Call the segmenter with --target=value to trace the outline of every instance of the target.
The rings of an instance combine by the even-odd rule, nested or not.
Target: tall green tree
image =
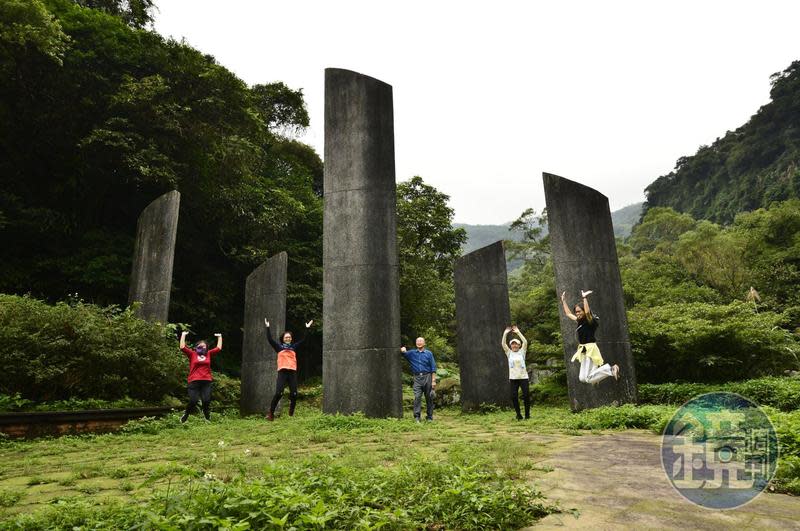
[[[302,93],[279,82],[250,87],[208,55],[142,28],[148,21],[135,14],[138,5],[150,13],[151,2],[76,2],[69,0],[36,0],[29,4],[13,0],[0,0],[0,12],[19,14],[0,23],[0,52],[0,71],[12,73],[0,82],[0,245],[7,251],[0,263],[0,292],[31,294],[54,302],[71,293],[100,304],[126,304],[136,220],[143,207],[161,194],[174,188],[182,193],[170,320],[191,324],[196,332],[227,331],[226,354],[218,360],[235,373],[241,336],[244,277],[266,257],[286,249],[290,257],[290,325],[319,314],[321,278],[321,199],[322,163],[316,152],[293,137],[309,124]],[[132,9],[128,16],[118,10]]]
[[[454,261],[461,255],[461,248],[466,240],[466,231],[452,226],[454,211],[448,206],[449,196],[426,184],[421,177],[415,176],[410,180],[397,185],[397,218],[398,248],[400,265],[401,334],[404,342],[410,342],[419,335],[425,336],[432,348],[446,357],[452,356],[455,336],[454,316],[455,310],[453,276]]]

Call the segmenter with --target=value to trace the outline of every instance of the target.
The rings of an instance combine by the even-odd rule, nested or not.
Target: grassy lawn
[[[195,416],[181,426],[177,414],[164,419],[133,422],[121,433],[0,443],[0,528],[20,525],[24,528],[90,526],[117,528],[147,521],[144,527],[241,529],[262,527],[339,528],[483,528],[522,527],[558,508],[536,489],[537,479],[549,469],[536,465],[570,438],[603,429],[640,428],[658,430],[675,410],[674,406],[658,405],[605,408],[572,414],[564,406],[535,406],[530,421],[516,421],[511,411],[464,414],[456,409],[437,410],[435,423],[415,424],[409,416],[401,420],[324,416],[313,402],[300,402],[295,417],[282,416],[271,424],[262,418],[215,414],[210,424]]]
[[[534,407],[531,421],[517,422],[510,412],[465,415],[454,409],[439,410],[433,423],[415,424],[409,417],[399,420],[377,420],[360,417],[334,417],[321,415],[319,409],[300,403],[295,417],[284,416],[271,423],[257,417],[243,418],[233,415],[215,415],[210,424],[194,416],[183,426],[175,416],[155,421],[132,423],[125,433],[4,443],[0,449],[0,513],[5,521],[64,501],[68,504],[80,500],[93,506],[135,502],[147,503],[171,490],[190,489],[204,484],[254,481],[300,467],[300,471],[309,475],[319,471],[332,477],[353,472],[365,477],[381,472],[403,469],[424,475],[427,468],[449,475],[466,468],[480,474],[487,485],[497,480],[497,488],[510,484],[535,487],[536,475],[544,472],[535,465],[548,454],[549,447],[558,444],[558,437],[546,438],[542,434],[576,433],[576,416],[559,407]],[[541,516],[551,510],[547,502],[538,498]],[[492,495],[491,487],[480,495]],[[298,478],[287,478],[289,484]]]

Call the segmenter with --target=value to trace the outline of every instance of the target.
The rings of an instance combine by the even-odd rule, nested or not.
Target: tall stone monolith
[[[543,173],[549,231],[555,275],[556,293],[553,303],[561,306],[560,297],[562,292],[567,291],[567,302],[571,310],[579,300],[581,290],[592,290],[589,301],[592,312],[600,318],[596,335],[597,343],[605,361],[620,366],[620,379],[607,378],[596,385],[578,382],[579,362],[569,362],[577,348],[576,324],[560,311],[560,321],[568,380],[568,389],[571,406],[574,411],[608,405],[636,402],[636,378],[628,331],[621,279],[608,200],[606,196],[591,188],[555,175]]]
[[[265,261],[247,277],[245,288],[244,331],[242,353],[240,410],[243,415],[254,414],[264,414],[268,411],[271,399],[275,391],[277,368],[277,355],[268,342],[264,319],[269,321],[272,334],[276,341],[285,328],[287,284],[287,269],[288,257],[286,252],[281,252]]]
[[[501,347],[501,340],[504,329],[511,324],[506,263],[503,242],[499,241],[463,256],[456,261],[454,272],[457,328],[457,342],[461,387],[461,404],[464,411],[477,410],[481,404],[491,404],[501,406],[511,406],[507,357]]]
[[[156,322],[166,323],[168,318],[180,200],[180,192],[172,191],[161,196],[148,205],[142,212],[138,220],[128,303],[141,302],[135,314],[145,319]]]
[[[396,193],[394,155],[392,86],[356,72],[339,69],[325,69],[325,134],[323,271],[323,382],[324,390],[323,409],[325,413],[351,414],[359,411],[370,417],[402,417],[402,405],[399,302],[399,269],[396,234]]]

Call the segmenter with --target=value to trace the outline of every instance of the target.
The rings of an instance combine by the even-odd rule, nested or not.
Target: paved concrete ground
[[[662,470],[660,460],[660,438],[652,433],[634,430],[617,433],[568,437],[560,436],[529,436],[533,440],[548,441],[551,445],[555,442],[559,447],[536,465],[544,470],[537,475],[536,484],[550,500],[557,501],[565,510],[578,509],[578,518],[568,512],[548,516],[531,529],[577,528],[603,530],[624,529],[800,529],[800,497],[766,493],[740,508],[723,511],[706,509],[688,502],[675,491]]]

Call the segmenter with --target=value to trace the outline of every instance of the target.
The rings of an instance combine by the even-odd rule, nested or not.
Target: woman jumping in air
[[[296,404],[297,396],[297,368],[296,349],[305,339],[305,337],[293,343],[292,333],[287,330],[281,336],[281,343],[276,342],[273,338],[270,329],[269,321],[265,317],[264,321],[267,329],[267,337],[270,344],[277,354],[277,377],[275,394],[272,399],[269,411],[267,415],[267,420],[274,421],[274,412],[281,398],[284,389],[288,383],[290,392],[289,396],[290,400],[289,416],[293,416]],[[313,323],[313,320],[305,324],[306,329],[310,328]]]
[[[566,292],[562,292],[561,299],[562,305],[566,316],[577,323],[578,348],[571,361],[580,361],[579,382],[595,384],[610,376],[619,379],[619,365],[611,366],[604,361],[596,343],[595,332],[598,326],[598,320],[591,312],[587,298],[593,291],[581,291],[582,305],[576,304],[574,308],[575,314],[571,313],[566,302]]]
[[[522,420],[523,418],[521,414],[518,395],[520,387],[522,390],[525,412],[525,419],[530,419],[529,377],[525,365],[525,357],[527,350],[527,340],[515,325],[505,329],[501,342],[503,350],[507,356],[509,365],[509,377],[511,397],[516,413],[517,420]],[[510,332],[515,333],[520,339],[514,338],[507,342],[507,337]]]
[[[218,333],[214,334],[217,338],[217,346],[209,351],[205,340],[198,341],[193,349],[186,347],[186,341],[187,331],[182,331],[179,346],[189,360],[190,365],[188,379],[188,386],[189,402],[185,411],[180,420],[182,424],[187,421],[190,414],[196,408],[198,401],[202,401],[202,408],[205,420],[210,421],[210,408],[212,379],[211,366],[211,357],[221,351],[223,343],[222,335]]]

